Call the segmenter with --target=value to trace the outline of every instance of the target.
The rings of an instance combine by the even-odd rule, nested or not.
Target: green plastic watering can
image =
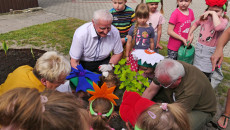
[[[177,60],[183,61],[190,64],[193,64],[193,62],[195,50],[194,46],[191,45],[189,46],[188,47],[183,45],[183,46],[180,47],[178,51],[178,56]]]

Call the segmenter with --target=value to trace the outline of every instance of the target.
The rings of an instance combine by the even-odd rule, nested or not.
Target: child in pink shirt
[[[149,9],[149,18],[147,22],[148,24],[154,28],[155,35],[154,38],[154,51],[158,53],[159,53],[159,50],[157,49],[163,49],[163,48],[160,44],[160,40],[162,32],[162,24],[166,23],[165,22],[165,18],[163,16],[163,0],[146,0],[146,4],[148,5]],[[159,2],[160,4],[161,2],[161,8],[160,12],[157,10]]]
[[[224,14],[223,16],[223,13],[227,11],[227,0],[223,1],[216,0],[216,2],[210,0],[206,0],[206,3],[208,6],[205,13],[201,15],[201,18],[194,23],[191,28],[189,33],[188,40],[190,41],[189,45],[192,42],[193,38],[193,33],[195,29],[199,26],[201,27],[199,36],[198,40],[196,44],[195,51],[194,61],[193,65],[200,69],[208,78],[210,78],[210,74],[215,70],[212,70],[212,66],[210,58],[214,52],[216,48],[217,42],[218,39],[223,32],[226,27],[227,27],[228,23],[228,19],[226,15]]]
[[[169,22],[168,29],[168,33],[170,36],[168,43],[168,57],[175,60],[177,59],[178,51],[178,50],[182,44],[183,45],[187,46],[187,40],[188,34],[191,24],[191,23],[194,19],[194,14],[192,10],[188,8],[192,0],[177,0],[178,7],[171,15]]]

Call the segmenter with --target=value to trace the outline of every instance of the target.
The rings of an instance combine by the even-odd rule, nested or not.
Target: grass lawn
[[[52,22],[33,26],[24,28],[20,30],[14,31],[8,33],[0,34],[0,42],[1,42],[5,41],[9,47],[9,49],[12,44],[16,44],[17,46],[21,46],[30,45],[42,48],[46,45],[47,48],[51,47],[56,48],[56,50],[63,53],[64,54],[68,54],[72,42],[72,38],[74,33],[76,29],[77,28],[83,24],[87,22],[85,21],[73,18],[67,18],[69,19],[65,19]]]
[[[42,49],[45,47],[50,48],[48,47],[56,48],[57,51],[62,53],[66,55],[68,54],[72,41],[72,38],[74,33],[76,29],[77,28],[87,22],[78,19],[72,18],[67,18],[69,19],[65,19],[52,22],[33,26],[21,29],[22,30],[13,31],[8,33],[0,34],[0,40],[1,44],[4,40],[10,48],[13,44],[18,46],[22,46],[30,45],[38,47]],[[224,79],[220,85],[216,88],[216,92],[217,96],[224,97],[219,99],[219,101],[223,106],[226,95],[228,89],[230,85],[230,58],[224,58],[223,67],[222,66],[224,77],[225,75]],[[161,41],[161,45],[165,48],[162,50],[160,50],[160,54],[165,55],[163,56],[167,55],[167,42],[163,41]]]

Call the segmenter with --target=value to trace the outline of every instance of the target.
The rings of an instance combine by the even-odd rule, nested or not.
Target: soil
[[[2,84],[6,79],[9,73],[13,72],[14,70],[20,66],[25,65],[30,65],[28,66],[34,67],[35,64],[37,60],[42,54],[46,52],[45,50],[33,49],[33,54],[31,53],[31,49],[10,49],[7,51],[7,55],[4,54],[6,53],[2,50],[0,50],[0,60],[1,58],[0,66],[0,84]],[[125,125],[125,124],[120,117],[121,116],[117,116],[117,117],[111,119],[110,124],[111,127],[116,129],[117,130],[121,130],[122,128],[126,128]],[[117,89],[115,93],[120,98],[118,102],[117,101],[118,106],[114,109],[116,109],[115,112],[119,115],[119,106],[121,103],[122,95],[124,91],[125,90],[121,90]],[[34,53],[34,58],[33,56]]]
[[[32,49],[32,51],[34,55],[34,58],[31,52],[31,49],[9,49],[7,52],[6,56],[5,53],[3,50],[0,50],[0,58],[1,62],[0,63],[0,84],[2,84],[6,79],[8,74],[12,72],[17,68],[20,66],[24,65],[28,65],[32,67],[34,67],[35,64],[37,59],[44,53],[47,51],[36,49]]]
[[[8,74],[12,72],[17,68],[20,66],[24,65],[28,65],[32,67],[34,67],[35,64],[37,59],[44,53],[46,52],[45,50],[33,49],[33,54],[31,53],[31,49],[9,49],[6,56],[5,53],[3,50],[0,50],[0,61],[1,59],[0,66],[0,84],[2,84],[5,80],[6,79]],[[126,128],[125,124],[122,120],[119,115],[116,117],[111,119],[111,120],[109,125],[117,130],[121,130],[122,128]],[[120,98],[119,101],[116,101],[118,105],[116,108],[115,106],[115,111],[118,115],[119,114],[119,105],[121,104],[122,96],[124,90],[120,90],[118,88],[115,92],[116,95]],[[215,123],[219,118],[224,109],[224,107],[222,107],[218,102],[217,109],[217,113],[213,120],[214,120]],[[213,125],[208,125],[202,130],[214,130],[217,129],[211,126]],[[230,127],[230,125],[227,126],[229,126],[227,129]],[[34,53],[34,58],[33,56]]]

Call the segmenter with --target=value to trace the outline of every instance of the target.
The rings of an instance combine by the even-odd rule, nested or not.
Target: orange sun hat
[[[95,83],[93,81],[93,85],[94,91],[88,91],[87,89],[87,92],[91,94],[92,95],[93,95],[92,97],[88,99],[89,101],[93,100],[97,98],[105,98],[109,100],[115,105],[117,105],[115,101],[113,100],[116,99],[120,99],[114,94],[113,93],[114,89],[115,91],[116,86],[109,88],[107,87],[106,83],[103,83],[103,86],[102,84],[101,88]]]

